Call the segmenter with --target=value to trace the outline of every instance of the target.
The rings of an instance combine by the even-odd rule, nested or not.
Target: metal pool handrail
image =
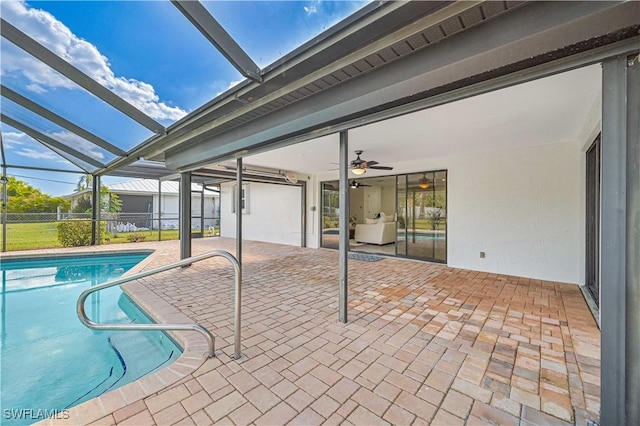
[[[97,323],[88,318],[85,311],[85,302],[90,294],[104,289],[146,277],[178,267],[191,265],[193,263],[212,257],[225,257],[234,267],[235,282],[234,337],[234,358],[239,359],[241,354],[241,268],[236,258],[228,252],[219,250],[214,250],[205,253],[177,261],[167,265],[115,280],[100,284],[84,290],[79,296],[77,302],[77,314],[80,320],[86,327],[96,330],[185,330],[196,331],[204,335],[208,344],[208,356],[213,358],[215,347],[215,338],[207,329],[198,324],[105,324]]]

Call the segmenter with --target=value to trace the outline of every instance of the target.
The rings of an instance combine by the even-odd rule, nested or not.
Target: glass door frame
[[[448,255],[448,169],[433,170],[407,173],[396,175],[396,255],[403,258],[447,264]],[[409,204],[409,197],[408,193],[409,189],[409,176],[414,175],[421,174],[425,175],[429,174],[434,176],[442,173],[445,175],[445,183],[444,187],[445,195],[445,209],[444,255],[444,259],[438,259],[435,254],[436,250],[434,241],[433,256],[429,258],[410,255],[409,250],[408,236]],[[404,215],[401,215],[399,210],[401,206],[401,195],[399,189],[401,185],[401,180],[403,180],[404,196]],[[400,227],[401,216],[404,222],[404,228]],[[402,241],[400,235],[405,235]],[[413,206],[414,212],[415,216],[415,206]],[[404,234],[400,233],[404,230]],[[402,249],[401,245],[405,246]]]

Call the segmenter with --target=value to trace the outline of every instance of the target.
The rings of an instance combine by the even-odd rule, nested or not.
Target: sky
[[[168,0],[158,1],[37,1],[1,0],[1,17],[166,127],[244,79]],[[202,1],[205,7],[258,65],[263,68],[364,6],[364,1],[249,1]],[[0,78],[3,85],[126,151],[152,136],[152,132],[135,122],[29,55],[3,37],[0,42]],[[80,171],[79,166],[93,168],[85,161],[73,164],[18,129],[2,123],[0,127],[7,165]],[[116,158],[113,154],[53,124],[2,96],[2,113],[86,155],[88,160],[106,164]],[[8,173],[54,196],[72,193],[82,174],[10,168]],[[103,184],[128,179],[104,177]]]

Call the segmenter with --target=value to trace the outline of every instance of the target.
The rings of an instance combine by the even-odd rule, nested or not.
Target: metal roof
[[[134,180],[106,185],[110,191],[118,194],[123,193],[156,194],[158,194],[159,189],[158,184],[160,181],[152,179],[136,179]],[[175,181],[162,181],[161,186],[162,194],[179,194],[179,182]],[[191,190],[194,192],[202,192],[202,187],[195,183],[191,183]],[[219,195],[216,191],[205,190],[205,195],[215,196]]]

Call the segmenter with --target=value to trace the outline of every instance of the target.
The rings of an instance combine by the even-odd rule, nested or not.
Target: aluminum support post
[[[340,267],[339,302],[339,321],[346,324],[348,320],[348,262],[349,240],[349,196],[348,173],[348,132],[343,130],[340,134],[339,185],[339,262]]]
[[[180,174],[179,203],[179,225],[180,247],[180,258],[184,259],[191,256],[191,172],[183,172]]]
[[[640,254],[640,157],[638,119],[640,68],[636,57],[619,56],[603,61],[602,138],[601,248],[600,253],[601,275],[601,368],[602,372],[601,391],[602,398],[601,413],[601,425],[640,424],[640,341],[640,264],[638,258]]]

